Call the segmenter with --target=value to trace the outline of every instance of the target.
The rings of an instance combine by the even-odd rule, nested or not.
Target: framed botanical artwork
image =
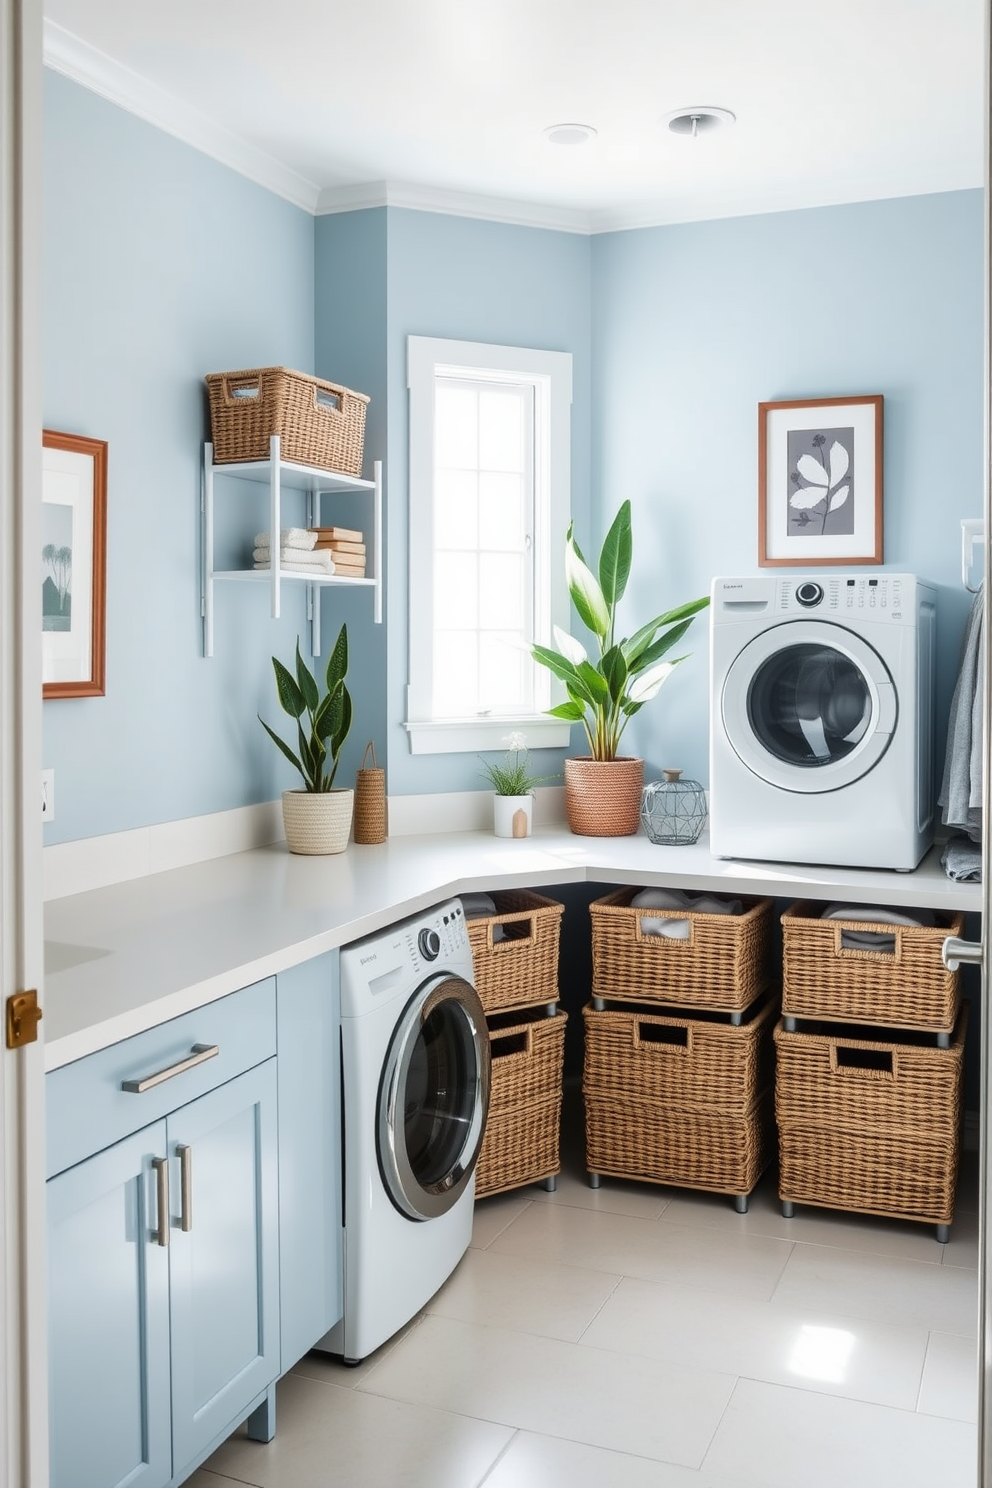
[[[42,486],[42,671],[44,699],[103,695],[105,691],[105,600],[107,445],[104,441],[46,430],[43,435]]]
[[[759,564],[763,566],[799,566],[881,564],[883,555],[883,396],[872,395],[760,403],[759,408],[759,491],[758,496]]]

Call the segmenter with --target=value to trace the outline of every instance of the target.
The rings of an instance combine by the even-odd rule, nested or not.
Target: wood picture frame
[[[758,426],[758,566],[880,565],[883,559],[883,395],[866,395],[759,403]]]
[[[44,699],[99,696],[105,695],[107,442],[46,429],[43,433],[42,484],[42,663]]]

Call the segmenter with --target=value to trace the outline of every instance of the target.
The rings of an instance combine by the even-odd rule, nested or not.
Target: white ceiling
[[[979,186],[984,179],[984,0],[352,0],[46,0],[46,61],[318,212],[388,200],[588,231]],[[711,104],[734,111],[737,125],[694,140],[673,135],[662,120],[672,109]],[[592,124],[599,134],[584,147],[551,146],[543,129],[566,120]]]

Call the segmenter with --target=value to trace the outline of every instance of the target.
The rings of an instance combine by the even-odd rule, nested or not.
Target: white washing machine
[[[340,958],[344,1193],[344,1301],[342,1321],[317,1346],[359,1362],[405,1325],[447,1280],[468,1247],[472,1231],[476,1164],[488,1111],[490,1054],[484,1011],[472,983],[473,963],[460,902],[455,899],[342,949]]]
[[[800,574],[714,579],[711,600],[710,838],[714,856],[902,870],[914,870],[932,841],[934,817],[933,709],[936,617],[935,591],[911,574],[838,574],[827,577]]]

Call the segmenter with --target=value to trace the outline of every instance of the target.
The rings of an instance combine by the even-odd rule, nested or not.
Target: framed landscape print
[[[764,566],[799,566],[881,564],[883,552],[882,512],[883,396],[873,395],[759,403],[759,565]]]
[[[105,695],[105,595],[107,444],[103,441],[47,430],[43,434],[41,548],[43,692],[44,699]]]

